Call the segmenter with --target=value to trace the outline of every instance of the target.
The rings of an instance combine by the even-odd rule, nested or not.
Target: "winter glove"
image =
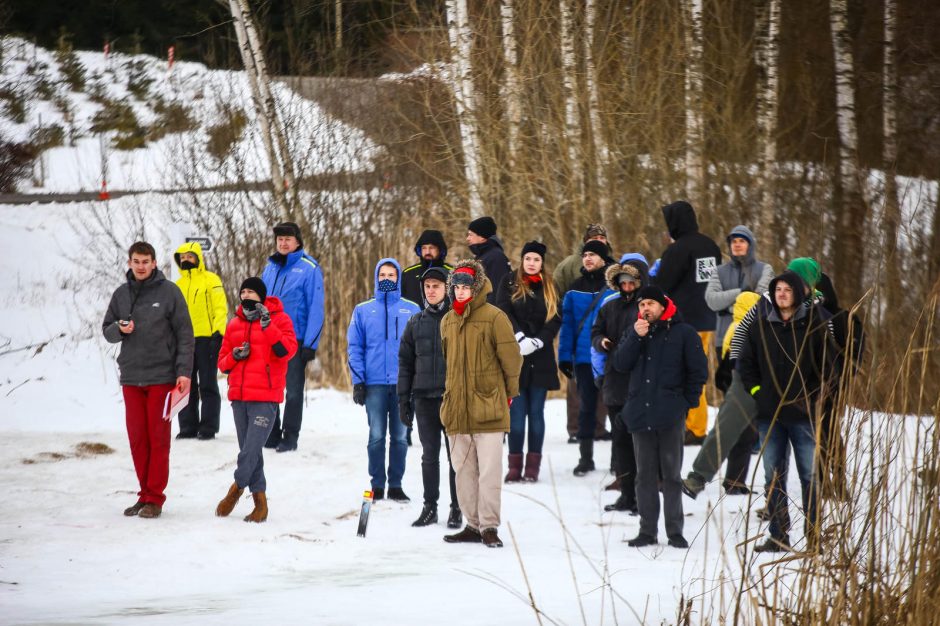
[[[314,348],[303,347],[301,351],[301,358],[304,363],[305,364],[315,359],[316,355],[316,349]]]
[[[354,385],[353,392],[353,401],[360,406],[364,406],[366,398],[366,387],[364,383],[359,383]]]
[[[566,378],[571,379],[573,376],[573,366],[572,362],[566,362],[560,362],[558,366],[559,369]]]
[[[233,357],[236,361],[240,361],[244,360],[248,358],[250,353],[250,346],[247,341],[240,346],[233,349]]]
[[[217,359],[223,340],[223,338],[220,332],[216,331],[210,337],[210,342],[209,346],[210,356]]]
[[[258,304],[256,308],[260,313],[260,324],[262,329],[266,329],[270,323],[271,319],[269,310],[262,304]]]
[[[406,428],[413,428],[414,415],[410,397],[406,395],[401,395],[398,400],[399,404],[399,418],[401,422]]]
[[[541,339],[525,337],[519,341],[520,352],[522,356],[527,356],[542,348],[543,344]]]
[[[517,342],[518,343],[522,342],[522,341],[525,337],[524,333],[520,331],[520,332],[515,333],[515,338]]]
[[[594,384],[596,389],[601,390],[603,386],[604,378],[604,376],[599,376],[595,378],[594,379]]]

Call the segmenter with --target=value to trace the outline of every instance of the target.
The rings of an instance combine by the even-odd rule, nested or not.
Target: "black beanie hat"
[[[637,297],[637,301],[648,299],[654,300],[661,304],[664,308],[667,307],[667,301],[666,296],[662,289],[654,285],[649,285],[640,289]]]
[[[598,240],[592,240],[583,244],[581,253],[582,255],[586,252],[592,252],[597,255],[606,260],[609,255],[609,248],[606,244]]]
[[[497,231],[497,226],[495,220],[489,216],[484,216],[471,221],[468,226],[468,230],[486,239],[493,237]]]
[[[275,237],[282,236],[292,236],[296,238],[301,249],[304,246],[299,226],[295,223],[291,222],[284,222],[275,226],[273,230]]]
[[[249,277],[244,280],[240,286],[239,293],[245,289],[249,289],[258,294],[262,303],[266,300],[267,289],[263,281],[257,277]]]
[[[547,248],[544,244],[538,241],[530,241],[525,244],[522,249],[521,256],[524,257],[528,253],[532,252],[537,254],[544,260],[546,256]]]
[[[423,272],[418,281],[423,282],[428,279],[435,279],[445,283],[447,282],[450,273],[446,268],[439,266],[432,266]]]

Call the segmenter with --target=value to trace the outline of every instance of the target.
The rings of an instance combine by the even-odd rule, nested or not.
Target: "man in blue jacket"
[[[581,277],[574,281],[565,295],[562,310],[562,325],[559,342],[559,369],[568,379],[575,378],[580,399],[578,438],[579,442],[580,459],[574,470],[574,475],[583,476],[588,472],[594,470],[593,451],[598,393],[594,383],[591,361],[591,328],[604,299],[615,292],[608,287],[605,276],[606,267],[614,261],[610,259],[607,244],[592,239],[583,245]]]
[[[634,548],[656,544],[660,505],[659,496],[660,471],[665,523],[669,545],[678,548],[687,548],[688,544],[683,535],[684,520],[682,507],[681,470],[686,412],[698,405],[702,388],[708,378],[708,364],[697,333],[692,326],[682,321],[673,302],[657,286],[646,286],[639,291],[639,315],[633,325],[627,329],[613,356],[613,366],[617,371],[629,374],[626,404],[621,415],[633,439],[637,470],[636,479],[636,495],[641,520],[639,534],[627,543]]]
[[[348,329],[348,362],[354,389],[353,398],[356,403],[365,406],[369,425],[368,454],[368,465],[374,500],[384,499],[387,478],[389,488],[388,498],[406,503],[409,499],[401,487],[407,452],[406,426],[400,421],[397,390],[400,341],[409,319],[421,310],[417,304],[401,297],[401,267],[394,258],[384,258],[374,267],[375,296],[355,307]],[[388,469],[386,474],[385,455],[387,434],[390,439]]]
[[[285,222],[273,227],[277,250],[270,258],[261,276],[269,296],[275,296],[281,300],[285,312],[292,321],[298,345],[297,351],[288,364],[285,401],[282,430],[280,413],[276,416],[274,427],[265,447],[276,448],[277,453],[296,450],[303,415],[305,372],[307,364],[315,358],[324,321],[324,282],[320,266],[311,256],[305,253],[299,227],[293,222]]]

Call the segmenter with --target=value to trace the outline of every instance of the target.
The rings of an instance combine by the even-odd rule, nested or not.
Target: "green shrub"
[[[16,192],[16,183],[31,173],[36,153],[31,145],[24,143],[18,143],[0,140],[0,193]]]
[[[153,79],[147,76],[145,71],[146,67],[145,63],[141,60],[133,60],[128,63],[127,68],[129,73],[127,85],[128,91],[141,101],[145,100],[149,97],[150,87],[154,81]]]
[[[60,32],[57,49],[54,55],[60,66],[60,70],[65,77],[66,81],[74,91],[83,91],[85,84],[85,68],[79,61],[75,54],[71,44],[70,37],[63,27]]]
[[[141,126],[132,108],[125,103],[108,100],[92,119],[91,130],[96,133],[115,132],[112,142],[113,147],[120,150],[129,150],[146,146],[147,132],[145,127]]]
[[[191,116],[188,108],[177,102],[166,104],[162,99],[158,99],[154,107],[157,117],[149,129],[149,140],[154,141],[159,140],[167,134],[174,133],[180,133],[195,129],[197,125],[195,121]]]
[[[0,89],[0,100],[5,101],[3,111],[4,115],[14,122],[20,124],[25,122],[26,118],[26,101],[22,93],[11,87]]]
[[[62,126],[54,124],[50,125],[33,128],[30,134],[29,142],[37,153],[47,149],[64,145],[65,132]]]
[[[237,108],[227,107],[222,111],[224,119],[217,124],[210,126],[207,130],[208,135],[207,152],[219,162],[223,162],[229,154],[233,146],[240,140],[248,120],[243,110]]]

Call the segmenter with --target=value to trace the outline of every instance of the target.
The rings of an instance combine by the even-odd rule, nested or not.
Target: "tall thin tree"
[[[590,124],[594,150],[596,174],[596,196],[601,218],[605,224],[610,223],[611,217],[610,212],[611,204],[608,174],[610,163],[610,153],[600,111],[600,97],[597,72],[594,57],[594,43],[596,28],[596,11],[595,0],[585,0],[585,31],[583,41],[586,80],[589,98],[588,103]]]
[[[901,260],[898,256],[898,231],[901,217],[896,174],[898,149],[897,136],[897,100],[898,80],[896,59],[897,5],[896,0],[884,0],[883,99],[883,143],[882,166],[885,178],[884,231],[884,249],[887,262],[887,292],[891,303],[899,292],[901,277],[900,266]]]
[[[560,14],[560,43],[565,110],[565,140],[567,148],[568,169],[571,192],[576,199],[576,209],[583,205],[583,184],[581,155],[582,153],[580,111],[578,95],[578,72],[575,42],[575,16],[572,4],[573,0],[559,0]]]
[[[777,138],[778,86],[780,0],[757,0],[755,4],[755,62],[758,72],[757,105],[758,153],[760,180],[758,187],[760,212],[759,221],[761,231],[769,240],[775,220],[776,208],[775,192],[777,179]]]
[[[693,202],[702,202],[705,188],[704,143],[703,76],[703,0],[683,0],[683,11],[685,22],[686,61],[685,66],[685,114],[686,148],[685,166],[686,172],[686,193]]]

